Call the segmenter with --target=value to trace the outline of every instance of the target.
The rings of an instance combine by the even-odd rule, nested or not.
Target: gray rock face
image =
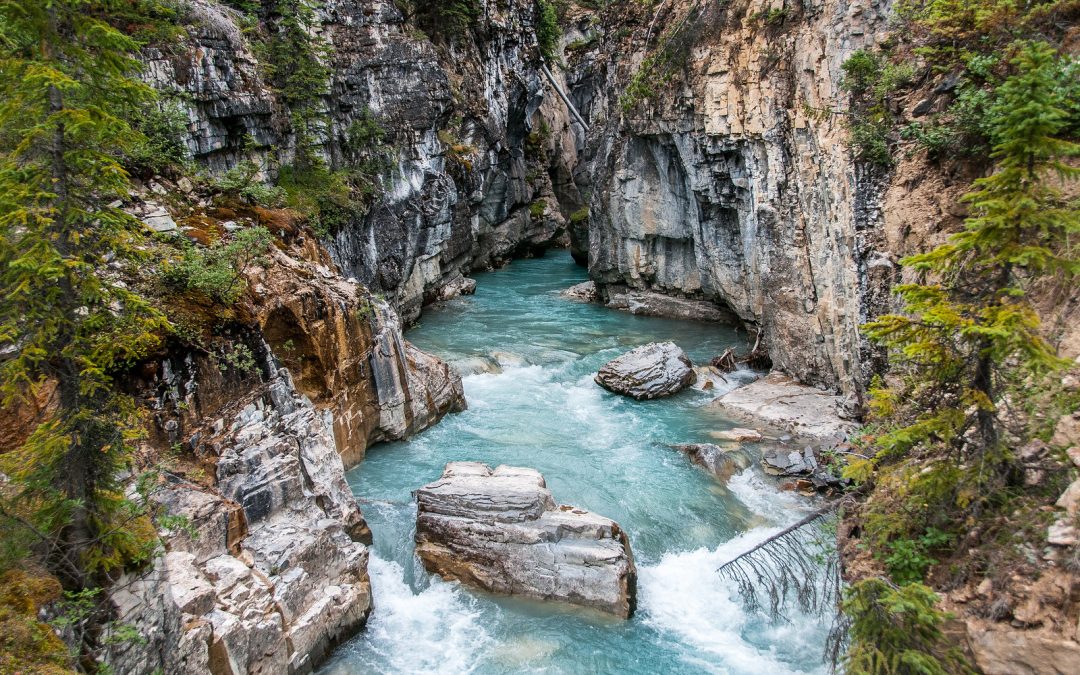
[[[870,357],[857,326],[889,299],[887,289],[895,272],[880,236],[882,173],[852,160],[843,124],[814,112],[844,107],[847,96],[840,86],[843,62],[856,49],[872,46],[882,36],[891,3],[815,0],[792,11],[782,30],[764,34],[754,17],[773,8],[766,0],[736,3],[670,3],[649,28],[655,36],[682,26],[688,11],[698,12],[689,25],[702,27],[674,81],[626,114],[618,100],[641,60],[625,52],[641,48],[628,39],[572,64],[572,92],[593,123],[587,180],[592,187],[587,235],[575,229],[575,247],[587,249],[590,275],[600,286],[625,285],[637,290],[701,298],[731,309],[744,322],[759,328],[774,365],[804,382],[857,393],[868,372],[862,365]]]
[[[560,296],[573,301],[589,303],[596,302],[600,299],[598,291],[594,282],[590,281],[586,281],[575,285],[560,292]]]
[[[689,358],[678,346],[670,342],[643,345],[613,360],[601,367],[595,379],[598,384],[611,391],[641,400],[658,398],[672,395],[693,384],[696,376]]]
[[[566,200],[568,213],[582,205],[572,180],[553,185],[551,176],[569,176],[576,161],[576,148],[565,111],[541,80],[535,55],[535,2],[485,3],[483,30],[456,37],[453,48],[440,49],[409,25],[393,0],[326,0],[318,4],[316,33],[332,47],[330,92],[319,101],[323,113],[315,131],[314,148],[334,168],[348,164],[348,131],[355,122],[374,118],[384,131],[388,168],[380,178],[381,194],[367,213],[336,232],[327,245],[344,272],[387,297],[406,323],[416,320],[424,303],[438,299],[447,285],[458,283],[463,271],[493,267],[513,257],[538,251],[564,236],[565,220],[555,204]],[[189,119],[187,143],[191,155],[214,174],[252,158],[270,173],[292,161],[297,141],[287,106],[266,82],[250,37],[240,29],[240,14],[217,0],[191,0],[188,21],[193,25],[186,46],[163,53],[150,49],[145,55],[147,81],[162,91],[179,93]],[[529,135],[541,128],[548,130],[541,137]]]
[[[353,539],[367,529],[344,478],[344,467],[336,449],[331,418],[297,393],[283,369],[262,397],[241,408],[210,442],[219,448],[216,490],[198,489],[192,484],[174,483],[155,497],[169,514],[187,518],[192,530],[166,533],[168,553],[155,560],[150,571],[120,579],[109,595],[119,621],[139,627],[146,644],[124,642],[111,646],[105,660],[119,673],[309,673],[332,647],[361,629],[372,606],[365,545]]]
[[[584,510],[556,504],[540,473],[532,469],[501,466],[493,470],[487,465],[471,462],[447,463],[441,478],[416,491],[417,508],[416,550],[428,571],[493,592],[545,600],[556,600],[595,608],[627,619],[635,608],[636,570],[626,533],[614,521]]]
[[[610,285],[605,287],[603,293],[606,298],[606,306],[626,311],[632,314],[675,319],[737,323],[739,318],[732,312],[711,301],[676,297],[655,292],[632,289],[621,285]]]

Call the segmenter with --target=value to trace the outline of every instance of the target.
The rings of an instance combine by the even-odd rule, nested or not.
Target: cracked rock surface
[[[487,465],[474,462],[453,462],[446,465],[442,477],[415,492],[417,505],[416,551],[429,572],[492,592],[543,600],[555,600],[594,608],[626,619],[635,609],[636,571],[627,535],[616,522],[592,512],[565,505],[557,505],[541,474],[534,469],[503,466],[492,469]]]

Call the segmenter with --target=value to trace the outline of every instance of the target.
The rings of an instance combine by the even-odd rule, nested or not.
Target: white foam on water
[[[480,612],[473,599],[451,584],[434,579],[429,587],[416,594],[405,581],[403,568],[397,563],[372,555],[368,561],[375,609],[371,616],[362,639],[354,643],[354,656],[367,663],[364,672],[403,673],[468,673],[474,670],[482,652],[489,647],[492,640],[481,624]],[[355,662],[345,660],[338,664],[332,664],[326,671],[326,675],[343,675],[357,671]],[[373,656],[377,657],[379,666],[372,666]]]
[[[657,564],[639,569],[639,607],[647,623],[662,632],[700,651],[699,655],[687,655],[687,660],[716,672],[729,673],[760,673],[827,672],[824,664],[816,666],[821,636],[821,618],[789,614],[793,622],[770,625],[760,616],[747,613],[734,583],[716,572],[720,566],[801,517],[808,508],[807,502],[792,494],[778,491],[753,470],[747,470],[733,477],[728,484],[733,494],[751,510],[776,525],[749,530],[712,550],[703,548],[692,551],[667,553]],[[754,634],[759,642],[785,646],[782,653],[776,648],[764,649],[748,641],[743,635]],[[793,670],[790,659],[791,653],[808,655],[800,663],[809,669]],[[713,656],[712,665],[701,664],[699,656]]]
[[[794,624],[764,628],[761,617],[747,614],[734,583],[715,572],[719,566],[773,533],[780,528],[762,528],[745,533],[713,550],[703,548],[693,551],[665,554],[659,563],[639,569],[638,593],[639,609],[646,623],[689,649],[684,657],[687,662],[717,673],[770,674],[826,672],[824,665],[815,668],[814,638],[802,636],[808,633],[816,637],[820,629],[820,618],[794,616]],[[744,636],[749,632],[761,637],[766,630],[773,638],[805,646],[803,663],[810,669],[796,670],[776,649],[764,649],[748,641]]]
[[[727,485],[731,492],[750,510],[780,524],[792,524],[807,513],[813,506],[806,498],[795,493],[778,490],[761,475],[751,468],[732,477]]]

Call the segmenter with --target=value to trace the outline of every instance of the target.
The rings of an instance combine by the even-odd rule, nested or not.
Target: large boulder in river
[[[557,600],[595,608],[627,619],[635,611],[636,571],[627,536],[616,522],[599,515],[567,505],[556,505],[542,475],[534,469],[502,466],[495,469],[477,462],[454,462],[447,464],[440,479],[415,491],[417,504],[416,551],[428,571],[492,592],[544,600]]]
[[[664,397],[674,394],[694,383],[696,377],[690,360],[682,349],[670,341],[643,345],[605,364],[598,372],[595,381],[608,390],[640,400]]]

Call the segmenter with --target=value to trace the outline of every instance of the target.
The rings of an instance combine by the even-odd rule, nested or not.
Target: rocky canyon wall
[[[126,574],[109,589],[115,624],[137,626],[142,640],[112,642],[104,659],[119,673],[301,673],[311,671],[333,646],[360,630],[372,608],[367,562],[371,533],[345,480],[345,469],[359,462],[370,443],[410,436],[465,405],[460,379],[445,363],[404,341],[399,320],[391,307],[355,282],[341,278],[325,250],[304,235],[278,242],[258,265],[246,271],[248,291],[236,310],[242,319],[225,328],[232,351],[172,349],[161,361],[147,364],[127,383],[151,416],[140,456],[161,472],[149,494],[172,529],[164,532],[165,549],[142,572]]]
[[[571,86],[575,98],[595,121],[584,174],[591,196],[588,228],[574,228],[575,247],[587,252],[590,274],[600,285],[622,285],[711,300],[732,309],[748,325],[760,331],[775,366],[808,383],[839,389],[856,402],[866,373],[864,348],[857,326],[869,316],[892,277],[893,264],[879,247],[880,195],[885,183],[875,170],[855,163],[847,146],[841,65],[852,52],[884,38],[890,2],[732,0],[725,3],[663,2],[621,40],[610,30],[599,48],[571,58]],[[660,52],[677,65],[642,65],[646,38],[650,53]],[[629,87],[637,70],[644,69],[647,94],[634,99]]]
[[[327,0],[318,6],[311,37],[328,44],[329,94],[317,96],[319,112],[313,144],[331,167],[343,166],[351,126],[372,120],[381,130],[387,166],[379,172],[376,196],[366,213],[329,234],[326,244],[347,276],[355,277],[375,292],[384,293],[406,323],[418,318],[422,305],[458,283],[461,276],[549,246],[564,236],[564,217],[550,176],[563,177],[559,196],[573,200],[577,190],[568,178],[576,161],[574,144],[560,141],[568,125],[561,104],[554,105],[541,78],[535,34],[535,3],[525,0],[482,2],[482,15],[473,29],[444,37],[424,35],[391,0]],[[178,49],[147,51],[148,79],[159,91],[176,93],[189,121],[186,145],[197,163],[216,175],[253,158],[270,175],[294,158],[298,140],[288,107],[270,85],[252,31],[241,28],[246,18],[218,1],[193,0],[188,17],[188,37]]]

